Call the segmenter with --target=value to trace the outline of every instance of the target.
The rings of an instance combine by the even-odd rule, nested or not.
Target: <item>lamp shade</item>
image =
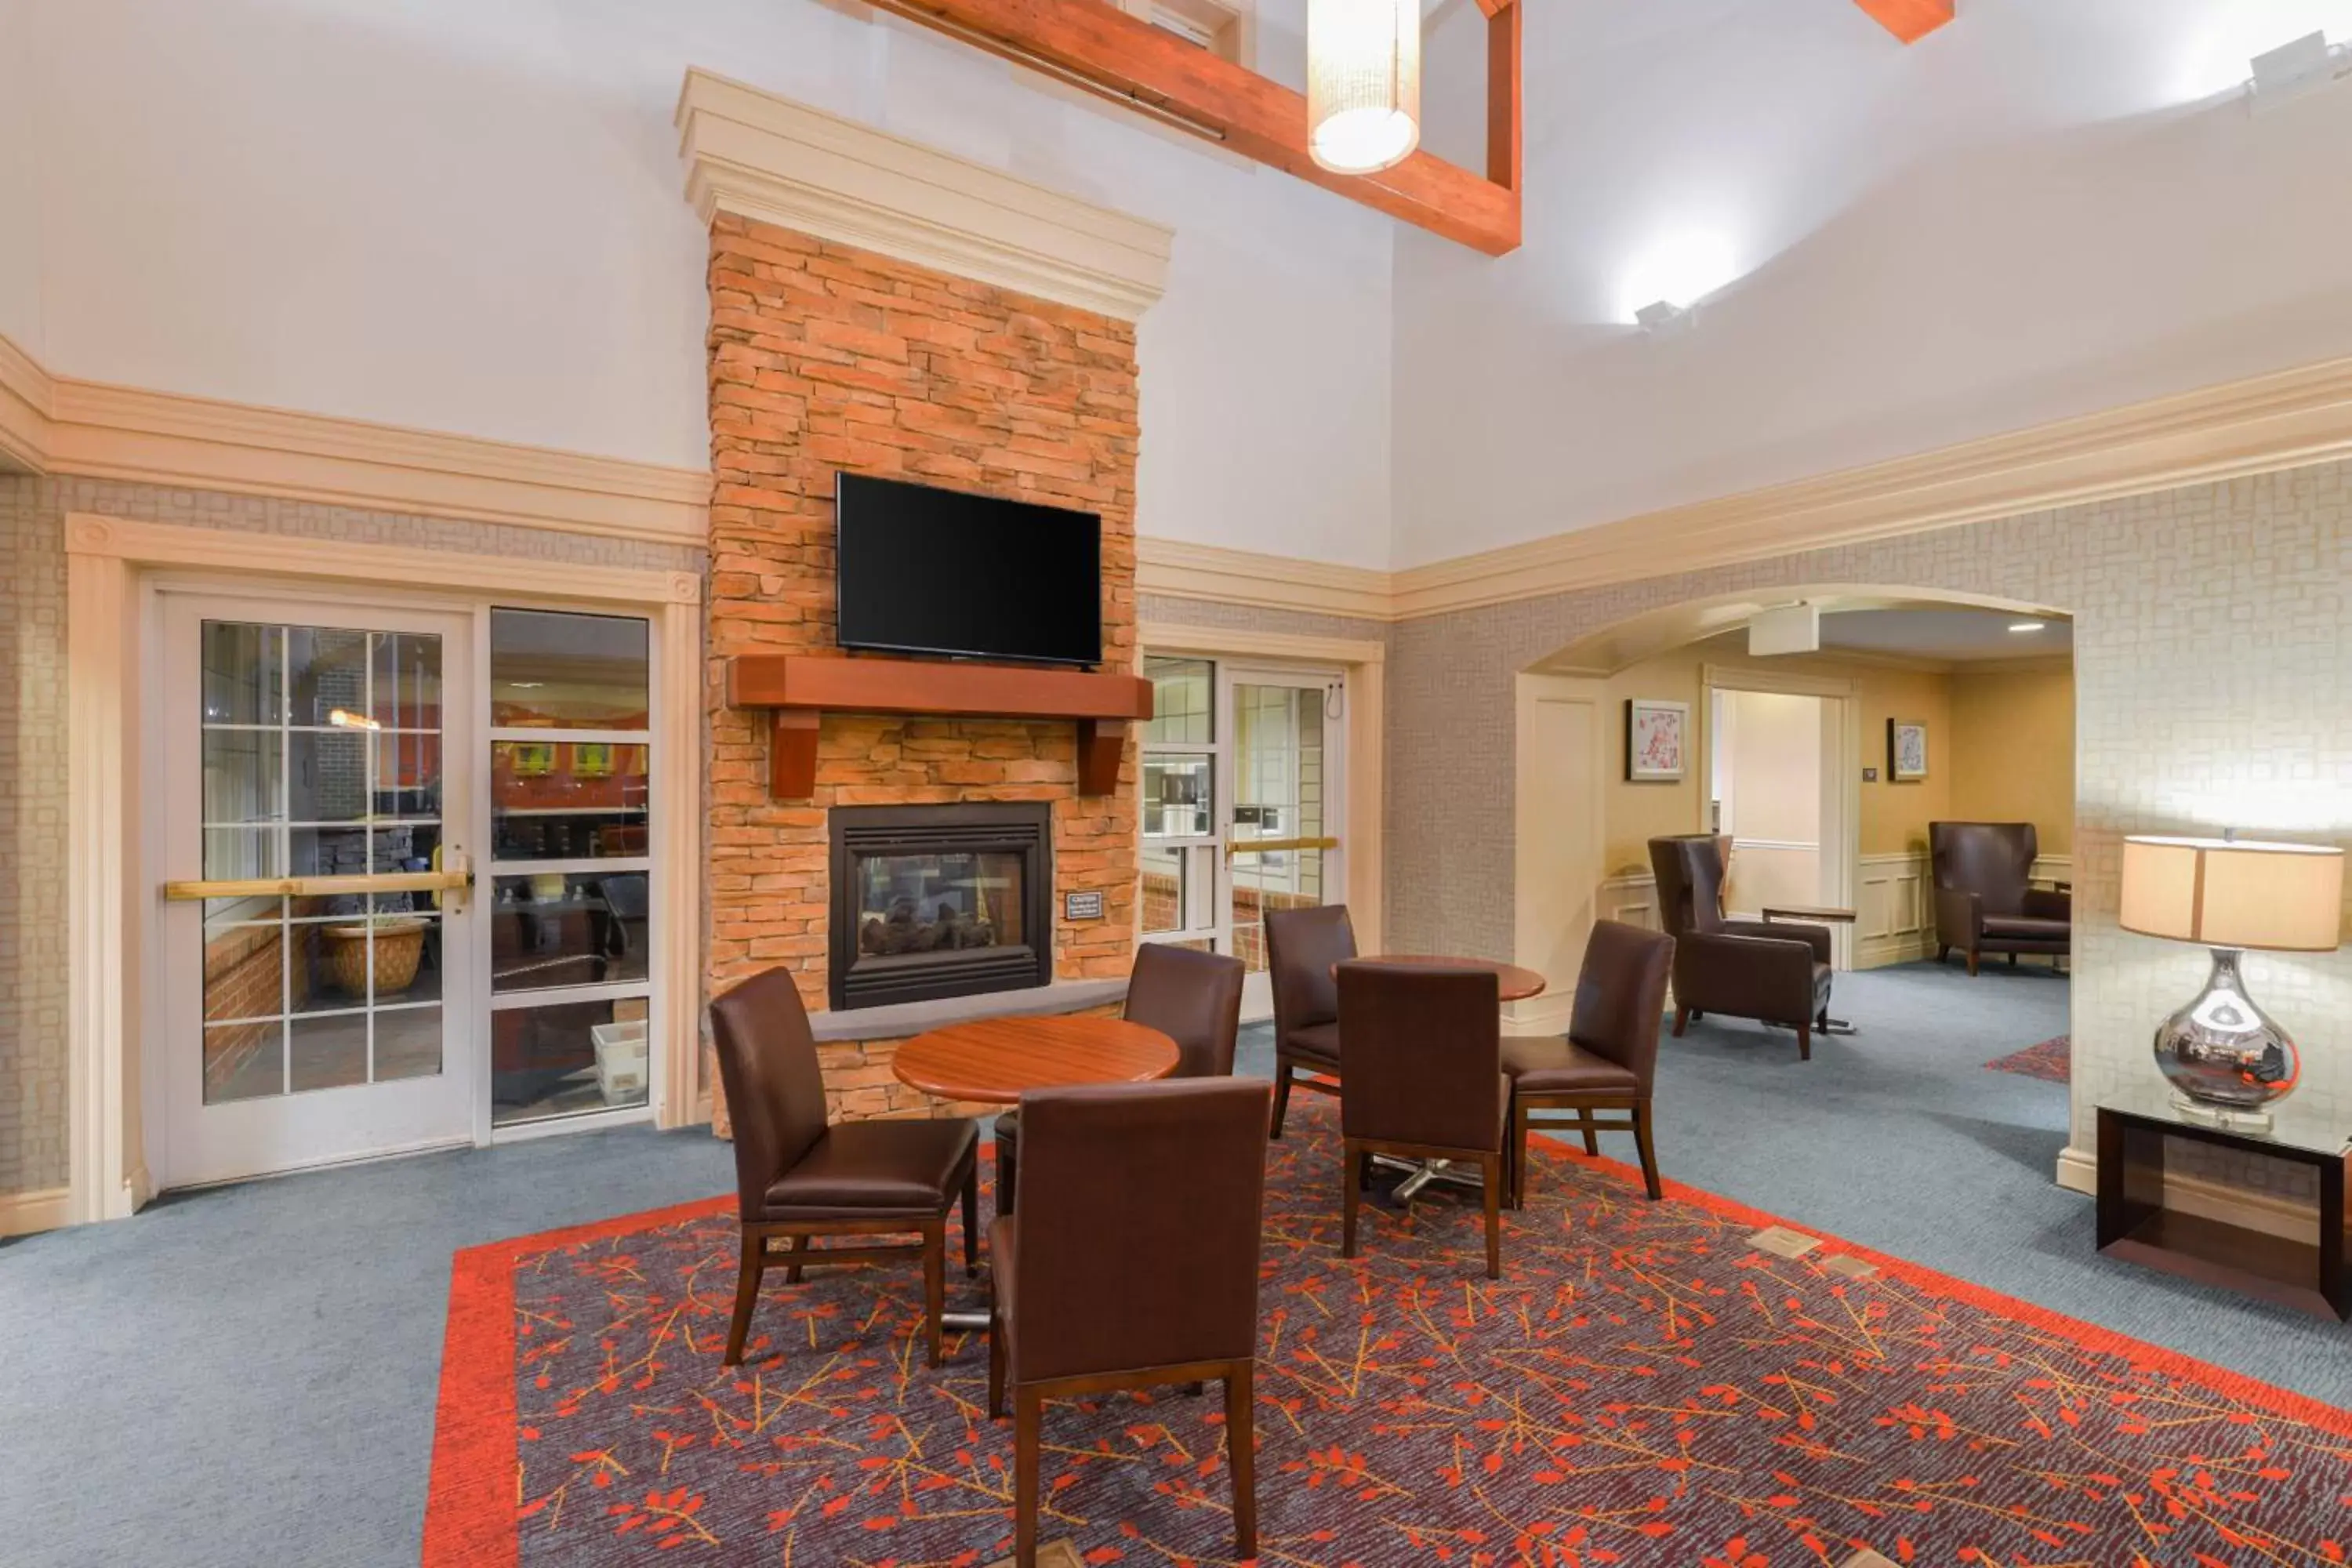
[[[1418,0],[1309,0],[1307,16],[1307,94],[1310,155],[1318,166],[1340,174],[1370,174],[1392,166],[1412,154],[1420,138],[1421,16]]]
[[[2221,948],[2329,952],[2340,944],[2344,852],[2333,847],[2189,837],[2133,837],[2125,839],[2119,923],[2130,931]]]

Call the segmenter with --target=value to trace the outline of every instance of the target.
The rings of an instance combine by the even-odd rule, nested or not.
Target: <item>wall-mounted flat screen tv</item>
[[[1100,518],[1096,514],[844,472],[837,477],[837,641],[843,647],[1061,665],[1095,665],[1102,661]]]

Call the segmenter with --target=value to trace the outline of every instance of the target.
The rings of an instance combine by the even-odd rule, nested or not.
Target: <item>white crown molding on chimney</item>
[[[704,224],[723,212],[872,251],[949,273],[1132,322],[1163,293],[1173,231],[694,68],[688,71],[676,112],[689,199]]]

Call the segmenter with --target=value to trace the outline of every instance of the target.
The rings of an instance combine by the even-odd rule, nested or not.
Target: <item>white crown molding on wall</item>
[[[723,211],[1126,321],[1136,321],[1164,290],[1172,230],[702,70],[690,68],[675,110],[689,200],[705,224]]]
[[[365,509],[701,547],[707,542],[707,472],[73,379],[47,373],[14,344],[0,337],[0,455],[32,471],[258,495]]]
[[[1137,593],[1382,621],[1394,619],[1392,574],[1380,570],[1328,563],[1147,536],[1138,536]]]

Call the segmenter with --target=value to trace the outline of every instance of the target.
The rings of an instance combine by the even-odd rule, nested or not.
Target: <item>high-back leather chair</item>
[[[1487,1278],[1500,1279],[1500,1218],[1509,1087],[1499,1063],[1499,984],[1492,971],[1352,960],[1339,963],[1337,984],[1340,1028],[1348,1042],[1349,1069],[1342,1080],[1342,1257],[1354,1257],[1360,1194],[1373,1153],[1477,1164],[1484,1181]]]
[[[991,1338],[990,1415],[1001,1418],[1010,1382],[1015,1415],[1016,1565],[1032,1568],[1036,1552],[1041,1407],[1045,1399],[1223,1379],[1237,1559],[1255,1555],[1254,1390],[1268,1096],[1263,1081],[1225,1077],[1031,1091],[1021,1100],[1027,1172],[1019,1213],[994,1220],[989,1239],[995,1291]]]
[[[1341,1033],[1334,965],[1356,956],[1356,943],[1347,907],[1328,905],[1299,910],[1267,911],[1264,922],[1275,1017],[1276,1048],[1275,1099],[1270,1137],[1280,1139],[1294,1079],[1307,1088],[1330,1092],[1329,1079],[1342,1076]]]
[[[1597,1154],[1599,1131],[1633,1131],[1648,1196],[1654,1201],[1663,1195],[1653,1138],[1652,1105],[1658,1042],[1675,943],[1672,936],[1606,920],[1595,923],[1587,943],[1575,992],[1569,1034],[1565,1039],[1512,1037],[1502,1042],[1501,1067],[1512,1084],[1512,1207],[1522,1206],[1529,1170],[1528,1138],[1538,1112],[1574,1111],[1587,1154]],[[1630,1111],[1630,1120],[1601,1121],[1594,1114],[1603,1110]]]
[[[1181,1057],[1172,1077],[1227,1077],[1233,1074],[1245,965],[1236,958],[1148,942],[1139,948],[1132,968],[1122,1016],[1168,1035],[1177,1045]],[[997,1163],[995,1198],[998,1214],[1012,1213],[1015,1205],[1019,1153],[1020,1115],[1018,1108],[999,1114],[992,1128]]]
[[[2019,953],[2040,953],[2063,960],[2071,949],[2071,895],[2031,886],[2031,870],[2038,857],[2038,832],[2033,823],[1932,822],[1929,835],[1937,916],[1937,962],[1943,962],[1954,947],[1965,953],[1970,975],[1978,974],[1982,952],[2005,953],[2013,967]]]
[[[806,1267],[920,1256],[925,1273],[929,1364],[941,1364],[945,1217],[961,1194],[967,1273],[977,1273],[978,1194],[975,1126],[965,1120],[870,1121],[829,1125],[822,1073],[804,1006],[793,974],[779,967],[750,979],[711,1003],[714,1044],[732,1128],[741,1232],[738,1286],[725,1361],[739,1365],[764,1271],[779,1266],[798,1284]],[[919,1244],[815,1248],[816,1236],[903,1235],[919,1233]],[[783,1240],[782,1252],[769,1251],[770,1239]]]
[[[1672,968],[1676,1010],[1674,1035],[1682,1037],[1689,1020],[1712,1012],[1790,1026],[1797,1032],[1801,1059],[1809,1059],[1811,1030],[1826,1026],[1832,983],[1832,935],[1825,926],[1735,921],[1720,914],[1723,856],[1712,834],[1652,837],[1649,845],[1663,926],[1675,942]]]

